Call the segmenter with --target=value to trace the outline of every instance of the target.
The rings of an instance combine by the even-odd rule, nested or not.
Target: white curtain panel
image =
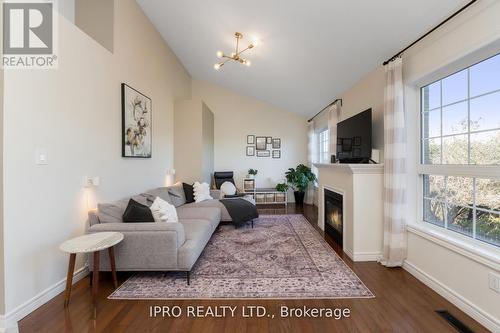
[[[386,81],[384,101],[384,212],[384,232],[382,264],[389,267],[402,266],[403,262],[406,257],[406,173],[406,133],[404,107],[404,91],[402,77],[402,59],[398,57],[385,66],[385,73]]]
[[[315,171],[314,163],[317,163],[318,153],[318,140],[317,136],[315,132],[315,124],[313,119],[308,125],[308,165],[313,171],[317,175]],[[314,204],[316,196],[316,189],[314,184],[310,184],[308,187],[305,198],[305,204]]]
[[[329,155],[336,154],[337,131],[337,125],[340,115],[339,117],[341,109],[340,111],[341,106],[339,100],[335,103],[329,108],[328,113],[328,118],[329,140]]]

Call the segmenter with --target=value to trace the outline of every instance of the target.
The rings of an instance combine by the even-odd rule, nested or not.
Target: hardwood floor
[[[102,273],[99,285],[100,289],[97,296],[96,320],[93,319],[94,310],[88,277],[80,281],[74,286],[69,307],[64,309],[64,297],[62,293],[40,308],[19,322],[20,332],[236,332],[422,332],[455,332],[457,331],[433,311],[444,308],[476,332],[487,332],[487,330],[450,303],[427,287],[401,268],[388,269],[374,262],[353,263],[331,239],[318,229],[327,241],[376,296],[372,299],[310,300],[202,300],[164,301],[108,300],[107,296],[113,291],[113,280],[110,274]],[[149,317],[150,306],[175,306],[183,307],[200,305],[206,306],[229,305],[233,306],[260,305],[277,314],[276,318],[244,318],[240,316],[233,318],[188,318],[184,316],[176,318]],[[337,320],[331,318],[279,318],[279,308],[282,304],[289,307],[340,308],[350,308],[351,317]],[[260,214],[303,214],[314,226],[317,218],[317,208],[307,205],[303,208],[290,205],[286,208],[266,207],[260,209]],[[130,274],[126,273],[118,273],[119,283],[125,281]]]

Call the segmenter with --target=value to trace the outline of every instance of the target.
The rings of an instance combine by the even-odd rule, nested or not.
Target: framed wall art
[[[257,150],[256,153],[257,155],[255,156],[260,157],[270,157],[270,151],[268,150]]]
[[[267,146],[266,145],[266,137],[256,137],[256,149],[257,151],[262,150],[266,150]]]
[[[253,146],[247,146],[246,149],[246,156],[254,156],[255,154],[255,147]]]
[[[281,149],[281,139],[279,138],[273,138],[272,141],[272,148],[275,149]]]
[[[121,83],[121,90],[122,114],[122,157],[139,158],[151,158],[152,154],[152,100],[145,95],[124,83]]]

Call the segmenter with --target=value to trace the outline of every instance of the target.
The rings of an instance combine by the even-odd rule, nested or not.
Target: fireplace
[[[342,194],[337,193],[327,189],[324,189],[324,220],[325,230],[334,240],[338,244],[342,247],[343,241],[343,198]]]

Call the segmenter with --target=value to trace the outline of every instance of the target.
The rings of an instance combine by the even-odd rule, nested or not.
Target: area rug
[[[374,297],[370,291],[302,215],[271,215],[262,216],[255,221],[253,230],[250,226],[235,229],[232,225],[221,225],[213,235],[191,272],[191,283],[187,286],[185,272],[144,272],[133,275],[108,297],[112,299],[300,299],[367,298]]]

